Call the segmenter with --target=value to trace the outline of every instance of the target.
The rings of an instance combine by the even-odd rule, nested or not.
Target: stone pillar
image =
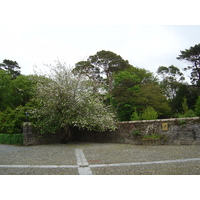
[[[23,125],[23,145],[32,145],[34,142],[34,138],[32,130],[32,126],[31,122],[24,122]]]

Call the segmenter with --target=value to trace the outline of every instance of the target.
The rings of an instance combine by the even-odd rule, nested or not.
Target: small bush
[[[158,114],[157,113],[153,107],[149,106],[150,107],[147,107],[142,115],[142,119],[145,120],[150,120],[157,119],[158,118]]]
[[[25,111],[25,107],[20,106],[15,109],[13,109],[7,108],[4,112],[0,112],[0,133],[21,133],[22,131],[22,125],[25,120],[26,120]]]
[[[190,109],[191,110],[189,110],[185,113],[185,117],[196,117],[197,116],[194,111]]]
[[[130,120],[132,121],[136,121],[141,120],[141,118],[137,112],[136,109],[132,114]]]
[[[188,111],[188,109],[187,100],[184,96],[182,104],[183,112],[185,115]]]
[[[195,114],[198,116],[200,116],[200,96],[199,96],[197,101],[195,105]]]
[[[165,135],[155,134],[151,134],[149,135],[144,135],[142,138],[142,140],[156,140],[165,139],[166,136]]]
[[[130,126],[129,133],[134,136],[141,136],[142,134],[139,129],[137,129],[132,123]]]
[[[181,127],[186,125],[186,120],[184,119],[178,119],[177,122],[180,127],[181,125]]]
[[[196,117],[197,116],[194,111],[190,109],[190,111],[189,109],[186,113],[182,114],[178,114],[178,118],[183,118]]]
[[[23,143],[23,135],[22,133],[12,134],[7,134],[1,133],[0,136],[0,144],[11,144],[22,145]]]

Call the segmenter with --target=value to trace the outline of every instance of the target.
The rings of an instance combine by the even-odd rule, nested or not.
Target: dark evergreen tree
[[[87,75],[90,79],[98,81],[104,83],[109,93],[112,91],[113,87],[113,80],[114,80],[113,76],[118,72],[125,69],[129,68],[130,66],[129,62],[123,59],[121,56],[109,51],[102,50],[91,56],[86,60],[88,61],[81,61],[77,63],[76,63],[75,67],[73,71],[75,74],[79,74],[79,73]]]
[[[184,69],[187,70],[191,70],[191,78],[190,76],[191,82],[192,84],[197,86],[198,95],[200,95],[200,44],[196,44],[195,46],[191,46],[189,49],[185,49],[185,51],[181,51],[181,53],[177,58],[177,59],[182,60],[187,60],[191,65]]]
[[[13,80],[14,79],[21,74],[20,70],[21,68],[16,61],[15,61],[4,59],[2,64],[1,62],[0,65],[0,69],[8,71],[12,76]]]

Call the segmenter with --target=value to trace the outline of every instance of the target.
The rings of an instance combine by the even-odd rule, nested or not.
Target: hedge
[[[12,134],[8,134],[0,133],[0,144],[11,144],[22,145],[23,143],[23,135],[22,133]]]

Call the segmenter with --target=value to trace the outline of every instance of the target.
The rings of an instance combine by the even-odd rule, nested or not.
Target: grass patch
[[[142,140],[158,140],[165,139],[166,136],[165,135],[155,134],[151,134],[149,135],[144,135],[142,138]]]

